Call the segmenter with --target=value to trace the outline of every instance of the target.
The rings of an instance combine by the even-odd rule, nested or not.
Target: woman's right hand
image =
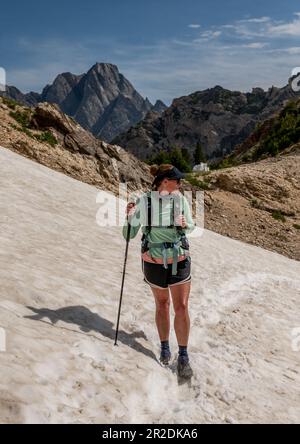
[[[135,213],[136,209],[136,204],[133,202],[131,202],[127,204],[126,209],[125,211],[127,216],[131,216]]]

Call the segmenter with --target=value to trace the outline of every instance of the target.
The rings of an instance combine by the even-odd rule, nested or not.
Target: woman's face
[[[163,190],[169,192],[167,193],[171,193],[177,190],[179,190],[180,186],[180,180],[175,179],[171,179],[165,178],[162,182],[159,188],[159,191]]]

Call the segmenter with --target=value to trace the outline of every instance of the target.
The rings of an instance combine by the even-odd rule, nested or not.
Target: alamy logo
[[[0,67],[0,91],[5,91],[6,89],[6,73],[4,69]]]
[[[295,328],[291,331],[292,341],[292,350],[296,352],[299,352],[300,350],[300,327],[296,328]]]
[[[126,183],[119,183],[119,197],[102,190],[97,193],[96,202],[100,205],[96,215],[96,222],[101,227],[106,227],[123,226],[125,219],[125,209],[128,202],[140,202],[136,218],[131,221],[131,225],[138,224],[148,225],[148,205],[145,199],[139,199],[145,194],[141,191],[132,192],[128,197]],[[151,191],[151,210],[151,225],[161,225],[160,220],[160,216],[159,205],[163,206],[168,204],[168,199],[172,206],[174,203],[174,211],[170,214],[168,223],[165,225],[172,225],[177,223],[179,216],[184,215],[182,197],[184,196],[186,202],[189,207],[192,219],[195,226],[189,237],[201,237],[204,231],[204,192],[201,190],[194,192],[190,191],[186,191],[182,194],[165,195],[159,199],[159,195],[158,191]],[[166,221],[165,217],[164,226]]]
[[[6,334],[5,329],[0,327],[0,352],[5,352],[6,350]]]
[[[300,67],[293,68],[291,76],[297,76],[292,80],[291,84],[291,87],[294,92],[300,92]]]

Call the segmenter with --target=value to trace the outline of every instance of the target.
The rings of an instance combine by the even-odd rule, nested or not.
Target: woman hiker
[[[188,248],[188,243],[185,235],[195,228],[187,199],[179,192],[180,180],[185,176],[177,168],[169,164],[163,164],[159,166],[152,165],[150,171],[155,178],[152,184],[152,191],[142,194],[136,203],[129,203],[126,208],[126,213],[128,217],[123,227],[123,237],[127,238],[128,221],[130,225],[130,238],[134,238],[137,234],[141,225],[143,234],[141,259],[144,281],[150,286],[154,296],[156,305],[156,323],[161,343],[160,362],[168,366],[171,356],[169,345],[170,321],[170,292],[175,312],[174,326],[179,348],[177,367],[178,375],[183,378],[190,378],[193,373],[190,363],[187,349],[190,327],[190,321],[188,309],[188,302],[191,286],[191,258]]]

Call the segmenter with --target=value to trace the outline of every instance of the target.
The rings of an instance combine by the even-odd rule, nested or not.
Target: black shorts
[[[172,276],[172,263],[168,265],[168,269],[164,268],[163,264],[158,264],[147,262],[142,259],[142,268],[144,276],[144,281],[152,287],[157,288],[167,288],[170,286],[187,282],[191,280],[191,258],[189,255],[187,258],[177,263],[177,274]]]

